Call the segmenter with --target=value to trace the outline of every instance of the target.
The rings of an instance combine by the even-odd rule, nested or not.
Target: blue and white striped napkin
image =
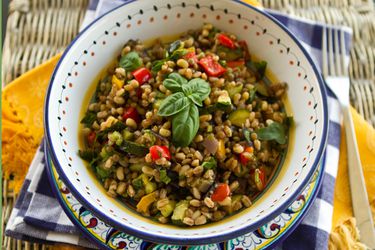
[[[6,228],[6,234],[15,238],[37,242],[57,242],[68,243],[90,248],[94,248],[93,243],[89,242],[73,224],[65,214],[52,193],[48,180],[44,158],[43,146],[41,146],[34,158],[19,197]],[[338,165],[339,155],[341,114],[339,105],[332,93],[328,90],[329,124],[329,131],[328,144],[324,159],[325,171],[321,188],[307,215],[293,233],[275,249],[327,249],[329,235],[331,227],[333,210],[333,194]],[[266,10],[292,31],[302,43],[320,69],[321,67],[321,51],[322,29],[327,26],[321,24],[284,15],[274,11]],[[88,24],[97,17],[105,13],[109,10],[125,2],[125,0],[91,0],[82,27]],[[345,31],[346,48],[350,48],[351,38],[351,29],[342,27],[329,26],[334,29],[341,29]],[[347,50],[347,62],[349,62],[349,50]]]

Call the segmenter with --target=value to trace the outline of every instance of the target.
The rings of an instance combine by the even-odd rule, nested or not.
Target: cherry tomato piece
[[[132,74],[134,77],[138,82],[141,85],[149,80],[152,76],[151,72],[147,69],[147,68],[143,67],[132,72]]]
[[[200,59],[198,63],[204,70],[207,74],[209,76],[219,76],[226,72],[226,69],[221,66],[218,62],[214,61],[212,57],[211,56],[207,56]]]
[[[123,120],[126,121],[126,119],[131,118],[137,123],[141,122],[140,121],[140,118],[137,110],[135,109],[137,108],[132,107],[128,107],[125,111],[122,117],[123,117]]]
[[[198,61],[197,57],[194,51],[190,52],[189,52],[182,57],[187,60],[192,59],[193,59],[193,60],[196,64]]]
[[[254,176],[255,183],[258,190],[261,191],[264,189],[266,183],[265,178],[265,173],[263,169],[259,168],[257,169],[255,169]]]
[[[167,159],[168,160],[172,159],[171,158],[170,152],[168,147],[166,146],[165,146],[153,145],[155,146],[151,146],[149,152],[150,150],[151,157],[153,161],[155,161],[163,157]]]
[[[89,145],[92,145],[95,141],[96,137],[96,133],[93,131],[91,131],[87,136],[87,140]]]
[[[230,195],[230,189],[228,184],[223,183],[218,185],[211,196],[212,201],[222,201],[227,197]]]
[[[235,44],[233,40],[227,36],[223,34],[219,34],[217,37],[220,44],[226,47],[233,49],[236,47]]]
[[[246,147],[244,151],[240,155],[240,161],[242,165],[247,165],[247,163],[251,160],[253,152],[253,147]]]

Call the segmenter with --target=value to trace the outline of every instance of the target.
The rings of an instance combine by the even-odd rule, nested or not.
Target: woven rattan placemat
[[[78,32],[88,4],[88,0],[14,0],[10,2],[6,34],[3,50],[2,83],[7,84],[25,72],[33,68],[64,49]],[[375,17],[374,4],[372,0],[260,0],[264,7],[273,9],[305,18],[332,24],[345,25],[353,28],[353,45],[350,55],[351,60],[349,68],[351,83],[350,95],[352,104],[363,117],[375,127]],[[4,229],[17,196],[8,187],[8,182],[3,180],[3,199],[2,228]],[[3,249],[47,249],[51,246],[29,243],[3,236]]]

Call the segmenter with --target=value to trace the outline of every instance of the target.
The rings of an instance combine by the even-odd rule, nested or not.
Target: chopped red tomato
[[[187,60],[189,59],[193,59],[196,64],[198,61],[197,57],[194,51],[190,51],[192,52],[189,52],[182,57]]]
[[[223,183],[218,185],[211,196],[212,201],[222,201],[227,197],[230,195],[230,189],[228,184]]]
[[[238,67],[243,66],[245,63],[244,59],[240,59],[236,61],[230,61],[226,63],[227,66],[231,68],[235,68]]]
[[[132,72],[132,73],[134,77],[139,83],[141,85],[149,80],[152,76],[151,72],[147,69],[147,68],[143,67]]]
[[[217,37],[220,44],[226,47],[233,49],[236,47],[234,41],[227,36],[223,34],[219,34]]]
[[[247,164],[251,159],[253,155],[253,147],[246,147],[244,151],[240,155],[240,161],[242,165],[247,165]]]
[[[212,57],[211,56],[207,56],[205,57],[200,59],[198,63],[204,70],[207,74],[209,76],[219,76],[226,72],[226,69],[221,66],[218,62],[214,61]]]
[[[96,133],[93,131],[91,131],[87,136],[87,140],[89,145],[92,145],[95,141],[96,137]]]
[[[263,169],[259,168],[257,169],[255,169],[254,176],[255,183],[258,190],[261,191],[264,189],[266,182],[265,178],[265,173]]]
[[[151,157],[153,161],[155,161],[163,157],[167,159],[168,160],[172,159],[171,158],[170,152],[168,147],[166,146],[165,146],[153,145],[155,146],[151,146],[149,152],[150,150]]]
[[[140,121],[140,118],[137,110],[135,109],[137,108],[132,107],[128,107],[125,111],[122,117],[123,117],[123,120],[126,121],[126,119],[131,118],[137,123],[141,122]]]

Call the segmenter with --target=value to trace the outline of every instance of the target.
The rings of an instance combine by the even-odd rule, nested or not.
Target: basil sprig
[[[199,128],[199,112],[197,106],[202,106],[202,101],[209,96],[211,90],[209,85],[205,80],[198,78],[193,79],[189,81],[177,73],[172,73],[163,81],[163,85],[173,93],[173,94],[164,99],[161,104],[158,113],[159,116],[172,116],[172,142],[178,146],[188,146],[195,136]]]
[[[142,60],[139,56],[138,53],[133,51],[134,52],[129,52],[129,53],[121,57],[120,61],[119,62],[120,67],[124,68],[125,70],[132,71],[142,66]]]
[[[274,122],[267,126],[268,127],[261,128],[256,131],[258,139],[262,140],[266,140],[266,141],[270,140],[274,140],[278,143],[280,144],[284,144],[287,142],[286,135],[286,129],[284,125],[283,127],[283,124],[276,122]]]

